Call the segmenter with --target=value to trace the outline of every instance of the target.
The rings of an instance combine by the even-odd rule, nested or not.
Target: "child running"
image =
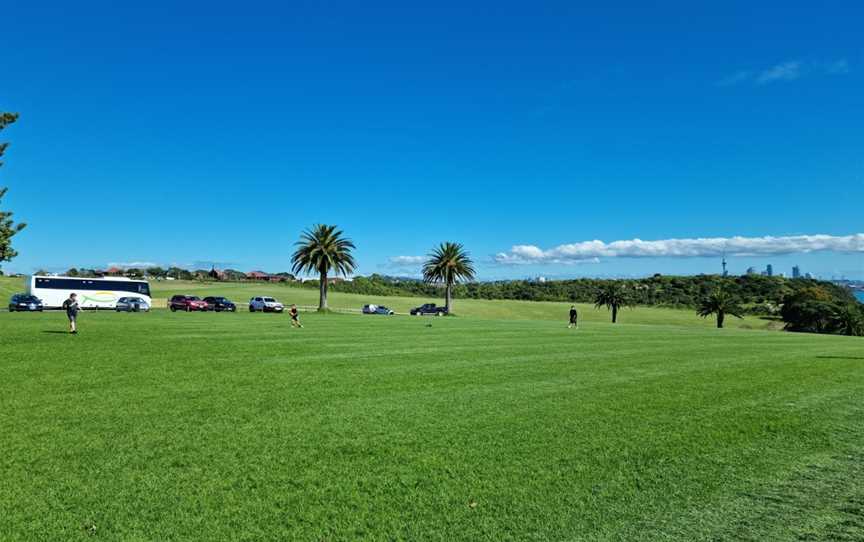
[[[70,334],[77,334],[77,327],[76,325],[77,315],[79,311],[79,305],[77,301],[77,296],[75,293],[71,293],[68,299],[63,302],[62,307],[66,312],[70,325]]]
[[[295,304],[292,304],[290,308],[289,313],[291,319],[291,323],[292,327],[303,328],[303,327],[299,320],[299,312]]]

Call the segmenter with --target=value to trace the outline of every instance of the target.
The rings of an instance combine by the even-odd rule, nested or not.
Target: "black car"
[[[228,299],[224,297],[205,297],[204,300],[209,306],[209,310],[213,310],[219,312],[225,311],[230,312],[236,312],[236,306],[233,302]]]
[[[35,296],[28,294],[16,294],[11,297],[8,309],[10,312],[21,311],[37,311],[42,312],[44,309],[43,302]]]
[[[410,313],[412,316],[417,315],[421,316],[426,315],[432,315],[439,316],[446,315],[447,311],[446,307],[437,306],[433,303],[427,303],[410,310]]]

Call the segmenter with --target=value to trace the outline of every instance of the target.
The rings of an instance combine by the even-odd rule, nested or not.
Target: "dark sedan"
[[[28,294],[16,294],[11,297],[8,309],[10,312],[21,311],[28,311],[26,312],[36,311],[40,312],[44,310],[43,302],[35,296]]]
[[[205,297],[204,300],[208,305],[210,310],[213,310],[219,312],[225,311],[228,312],[236,312],[236,306],[233,302],[228,299],[224,297]]]

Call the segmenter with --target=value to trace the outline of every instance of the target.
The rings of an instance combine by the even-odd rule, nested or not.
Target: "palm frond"
[[[460,281],[469,281],[475,278],[475,270],[469,254],[460,243],[445,242],[431,252],[427,261],[424,265],[422,271],[424,281],[428,283],[444,283],[450,285]]]
[[[347,276],[357,267],[351,251],[356,247],[352,241],[344,237],[343,232],[334,225],[319,224],[303,232],[300,239],[296,244],[297,248],[292,256],[292,269],[294,273],[307,273],[316,272],[320,274],[327,274],[332,270],[341,275]]]

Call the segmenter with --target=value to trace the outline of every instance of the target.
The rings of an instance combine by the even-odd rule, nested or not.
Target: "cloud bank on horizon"
[[[515,245],[507,252],[498,253],[493,257],[496,263],[505,265],[597,263],[600,258],[683,258],[716,257],[724,255],[737,257],[819,252],[864,253],[864,232],[845,236],[815,235],[748,237],[673,239],[647,241],[639,239],[613,241],[609,243],[597,240],[566,244],[545,250],[533,245]]]

